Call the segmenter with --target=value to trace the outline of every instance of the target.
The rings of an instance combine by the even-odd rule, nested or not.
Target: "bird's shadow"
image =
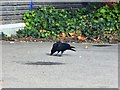
[[[72,56],[68,54],[61,54],[63,55],[59,54],[56,54],[50,55],[50,53],[46,53],[46,55],[51,56],[55,56],[59,57],[66,56]]]

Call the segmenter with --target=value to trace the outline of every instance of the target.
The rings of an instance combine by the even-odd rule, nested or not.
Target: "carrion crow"
[[[61,56],[62,55],[64,51],[68,50],[77,51],[72,48],[76,48],[73,46],[69,46],[71,45],[67,43],[57,42],[53,44],[53,46],[51,50],[51,54],[49,55],[53,55],[56,51],[58,52],[57,55],[60,51],[61,52]]]

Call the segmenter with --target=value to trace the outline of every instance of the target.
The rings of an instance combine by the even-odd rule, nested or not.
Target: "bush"
[[[69,32],[77,32],[77,30],[78,30],[82,31],[82,35],[86,36],[87,37],[104,39],[104,34],[109,34],[109,33],[118,35],[120,32],[119,26],[118,22],[120,22],[120,14],[119,16],[120,10],[120,6],[119,4],[115,4],[111,7],[102,4],[102,7],[98,8],[97,5],[93,5],[89,4],[86,8],[72,9],[74,8],[68,9],[56,9],[55,7],[51,6],[46,7],[42,6],[40,6],[37,10],[33,11],[29,11],[25,13],[23,19],[26,25],[26,26],[23,30],[19,30],[17,33],[17,36],[20,37],[27,37],[31,36],[37,38],[56,37],[58,37],[60,33],[65,33],[67,36]]]
[[[120,9],[118,5],[119,4],[114,4],[113,7],[110,7],[106,5],[100,8],[94,13],[90,13],[86,15],[82,16],[82,20],[83,19],[81,23],[81,28],[84,35],[88,37],[99,38],[104,39],[104,34],[113,34],[113,35],[117,34],[119,36],[120,31],[119,27],[120,17],[119,13],[120,13],[119,9]]]

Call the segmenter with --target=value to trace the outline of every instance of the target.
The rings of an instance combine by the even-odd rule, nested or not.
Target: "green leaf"
[[[98,20],[94,20],[95,23],[98,23]]]
[[[101,10],[100,8],[100,13],[105,13],[106,11],[103,7]]]

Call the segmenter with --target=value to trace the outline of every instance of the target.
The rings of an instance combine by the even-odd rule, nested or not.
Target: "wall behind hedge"
[[[2,0],[0,3],[0,17],[1,21],[0,19],[0,24],[8,24],[19,23],[23,22],[22,19],[24,13],[29,10],[30,6],[30,0],[23,0],[25,1],[21,0],[14,0],[16,1],[12,0],[13,1],[9,0]],[[39,6],[43,5],[45,6],[52,5],[56,7],[57,8],[71,8],[71,7],[75,8],[79,8],[83,6],[83,3],[79,2],[33,2],[33,9],[35,9]]]

